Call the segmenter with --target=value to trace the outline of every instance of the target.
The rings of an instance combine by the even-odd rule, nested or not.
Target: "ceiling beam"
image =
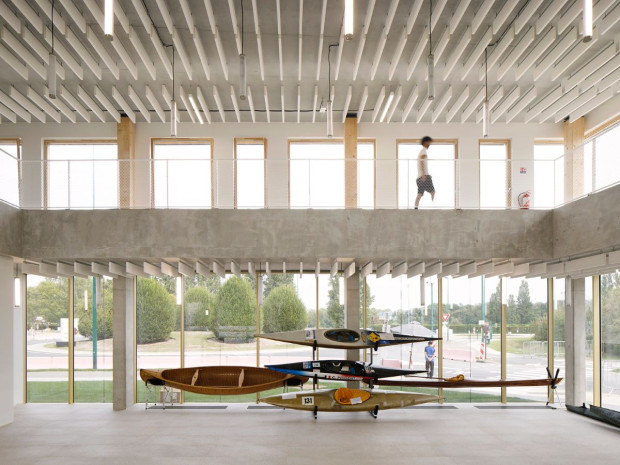
[[[90,114],[86,108],[78,101],[76,97],[69,92],[63,85],[60,85],[59,90],[59,96],[81,116],[86,122],[91,122]]]
[[[549,4],[542,14],[540,16],[537,21],[535,25],[537,34],[541,33],[551,21],[558,17],[560,12],[562,8],[566,2],[566,0],[553,0],[553,3],[545,2]]]
[[[549,107],[552,103],[557,101],[562,95],[562,89],[559,84],[557,87],[548,93],[538,102],[529,108],[525,114],[525,118],[524,122],[527,123],[531,121],[537,117],[545,108]]]
[[[151,90],[149,86],[145,86],[145,95],[147,99],[158,116],[161,122],[164,123],[166,122],[166,119],[164,111],[153,91]]]
[[[270,123],[270,110],[268,94],[268,90],[267,86],[264,86],[264,95],[265,107],[265,111],[267,119],[267,122]]]
[[[209,124],[211,124],[211,115],[205,99],[201,89],[200,87],[197,87],[197,97],[200,104],[205,115],[206,119]],[[251,94],[249,86],[248,89],[248,97],[251,102]]]
[[[368,87],[367,84],[364,88],[357,111],[357,117],[358,123],[360,122],[364,111],[368,96]]]
[[[395,93],[395,96],[386,117],[386,122],[389,123],[402,97],[402,86],[399,85]]]
[[[324,37],[324,32],[326,13],[327,0],[323,0],[321,12],[320,28],[319,33],[319,41],[317,57],[317,64],[316,81],[320,80],[320,74],[322,58]],[[313,123],[314,121],[314,115],[313,117]]]
[[[369,0],[366,11],[366,14],[362,30],[359,36],[359,41],[355,59],[352,77],[352,80],[356,80],[365,44],[367,37],[368,30],[370,25],[375,4],[375,0]]]
[[[216,47],[222,68],[224,74],[225,80],[228,80],[228,70],[226,57],[223,46],[220,34],[217,25],[213,11],[212,6],[211,0],[204,0],[206,10],[211,30],[213,34]]]
[[[36,105],[40,108],[55,121],[59,124],[61,121],[61,115],[59,111],[55,109],[35,91],[29,85],[28,87],[26,96]]]
[[[451,75],[452,71],[458,62],[460,62],[462,55],[467,47],[470,43],[471,39],[471,28],[467,27],[463,37],[460,38],[460,40],[450,56],[447,60],[443,74],[443,80],[445,80]]]
[[[401,118],[401,123],[405,123],[418,97],[419,89],[418,85],[414,85],[404,106]]]
[[[446,123],[450,123],[455,117],[461,109],[462,107],[469,98],[470,92],[470,87],[466,86],[464,90],[460,93],[456,101],[452,106],[448,112],[446,116]]]
[[[255,114],[255,110],[251,89],[251,88],[248,84],[247,89],[247,98],[251,116],[252,122],[255,123],[256,121]],[[207,106],[205,105],[207,104],[203,105],[203,108]],[[209,123],[210,121],[210,116],[209,118]]]
[[[431,119],[432,123],[436,122],[443,111],[450,101],[453,95],[453,90],[451,86],[448,86],[448,88],[442,97],[438,101],[434,109],[433,108]]]
[[[512,122],[517,116],[521,114],[530,103],[535,99],[537,95],[537,89],[533,84],[528,91],[522,96],[516,104],[506,112],[506,123]]]
[[[96,34],[90,26],[88,26],[86,32],[86,36],[91,45],[101,58],[104,63],[117,81],[120,80],[120,71],[118,66],[114,60],[111,56],[106,50],[104,46],[99,39]]]
[[[483,4],[479,6],[474,17],[472,21],[472,35],[476,34],[480,26],[481,26],[493,5],[495,3],[494,0],[484,0]]]
[[[255,32],[256,34],[257,46],[259,62],[259,67],[262,81],[266,80],[265,79],[264,66],[263,52],[262,41],[262,36],[258,18],[258,8],[256,4],[256,0],[252,0],[253,12]]]
[[[514,66],[519,58],[525,53],[526,53],[536,38],[534,29],[532,26],[523,36],[519,42],[512,50],[500,65],[497,74],[497,80],[501,80],[509,71],[514,70]]]
[[[136,122],[136,115],[132,108],[129,105],[125,99],[117,89],[114,85],[112,88],[112,96],[119,105],[123,111],[131,121],[135,124]]]
[[[138,108],[143,117],[145,118],[146,122],[151,123],[151,117],[150,113],[138,95],[134,90],[132,86],[128,86],[128,95],[130,99]]]
[[[342,113],[342,123],[345,123],[346,118],[349,107],[351,101],[353,90],[353,86],[349,84],[348,90],[346,95]]]
[[[303,0],[299,0],[299,19],[298,23],[299,27],[298,42],[298,58],[299,56],[298,65],[298,80],[301,81],[302,67],[302,53],[303,49],[302,45],[303,33],[303,8],[304,2]]]
[[[514,22],[515,28],[515,33],[519,34],[523,27],[529,23],[529,21],[534,14],[543,3],[546,0],[529,0],[528,2]]]
[[[279,70],[280,72],[280,81],[284,81],[283,70],[283,54],[282,45],[281,16],[280,0],[276,0],[276,12],[277,10],[276,19],[277,24],[278,44]]]
[[[551,27],[532,49],[528,55],[516,66],[515,79],[520,80],[523,76],[545,52],[547,52],[557,38],[556,30],[555,27]]]
[[[130,41],[134,47],[152,80],[156,80],[156,72],[155,67],[150,57],[150,54],[147,52],[136,31],[133,27],[130,28],[129,37]]]
[[[224,121],[225,123],[225,113],[216,84],[213,87],[213,96],[221,118],[223,123]]]
[[[120,113],[116,109],[112,103],[105,95],[98,86],[95,86],[94,93],[95,97],[103,106],[117,123],[120,123],[121,119]]]
[[[194,28],[192,36],[199,58],[201,65],[207,79],[210,80],[210,69],[207,55],[205,51],[201,36],[198,28]]]
[[[407,70],[407,80],[410,80],[413,73],[419,62],[428,42],[428,27],[425,27],[420,38],[418,39],[417,44],[409,60]]]
[[[381,105],[385,97],[386,89],[386,85],[382,86],[381,90],[378,96],[373,110],[371,122],[374,123],[381,109]]]
[[[100,108],[89,94],[78,84],[77,91],[77,95],[93,114],[102,122],[106,121],[104,112]]]

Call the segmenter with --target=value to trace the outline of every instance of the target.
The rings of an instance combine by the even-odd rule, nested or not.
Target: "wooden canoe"
[[[380,379],[374,382],[375,385],[389,386],[408,387],[446,388],[473,388],[496,387],[545,386],[551,386],[554,384],[558,384],[562,381],[562,377],[555,380],[551,378],[523,380],[480,380],[464,379],[460,380],[442,379],[431,379],[425,380],[424,378],[415,380],[410,379],[400,380],[384,380]]]
[[[391,345],[404,344],[419,342],[434,341],[441,338],[434,338],[383,332],[368,330],[356,330],[340,328],[338,329],[316,329],[280,332],[259,334],[258,337],[290,343],[323,348],[331,348],[358,349],[382,347]]]
[[[301,385],[308,379],[263,368],[243,366],[204,366],[200,367],[155,370],[145,369],[140,369],[140,377],[146,383],[158,385],[164,385],[178,389],[199,394],[212,395],[239,395],[259,392],[288,385]]]
[[[259,400],[279,407],[299,410],[339,412],[374,411],[387,409],[400,408],[440,400],[439,396],[406,392],[340,388],[336,389],[309,391],[299,391],[270,396]],[[342,395],[343,390],[352,392]]]

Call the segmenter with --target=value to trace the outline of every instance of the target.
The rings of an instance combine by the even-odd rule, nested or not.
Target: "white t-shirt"
[[[420,151],[418,157],[418,177],[428,175],[427,160],[427,149],[423,147]]]

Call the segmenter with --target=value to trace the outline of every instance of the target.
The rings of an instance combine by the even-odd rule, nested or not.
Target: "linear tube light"
[[[242,100],[246,100],[247,96],[247,87],[246,64],[246,55],[243,53],[239,55],[240,63],[240,75],[239,98]]]
[[[47,73],[47,81],[48,85],[49,93],[48,95],[50,99],[55,99],[57,96],[58,87],[57,78],[57,61],[56,57],[54,53],[50,53]]]
[[[583,42],[588,42],[592,40],[593,28],[593,0],[583,0]]]
[[[354,6],[354,0],[344,0],[344,36],[345,40],[352,40],[353,38]]]
[[[482,112],[483,110],[483,137],[488,137],[489,132],[490,120],[489,101],[485,99],[483,103]]]
[[[327,105],[327,137],[331,138],[332,136],[333,138],[333,118],[332,111],[333,109],[331,100],[328,100]]]
[[[193,109],[200,123],[201,124],[205,123],[204,122],[194,97],[193,94],[189,94],[188,98]]]
[[[380,118],[380,122],[383,122],[390,106],[395,96],[394,91],[391,91],[389,95],[384,108],[381,114]]]
[[[434,100],[434,58],[433,54],[429,54],[428,57],[428,100]]]
[[[171,111],[171,137],[177,137],[177,124],[178,112],[177,103],[175,100],[171,100],[171,105],[170,103]]]
[[[105,36],[111,40],[113,36],[114,30],[114,0],[105,0],[104,11],[104,32]]]

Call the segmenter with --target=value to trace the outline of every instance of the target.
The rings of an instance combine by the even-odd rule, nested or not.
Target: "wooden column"
[[[350,209],[358,208],[357,187],[357,119],[356,115],[351,116],[347,115],[345,122],[345,135],[344,139],[345,157],[345,208]]]
[[[117,143],[119,166],[118,174],[119,178],[119,208],[131,208],[133,196],[135,169],[133,165],[135,160],[135,125],[128,117],[123,116],[120,123],[117,124]]]
[[[585,135],[585,119],[582,117],[572,123],[565,121],[563,130],[564,136],[564,148],[565,152],[564,165],[564,201],[567,202],[573,199],[581,196],[584,192],[584,159],[583,146]]]

